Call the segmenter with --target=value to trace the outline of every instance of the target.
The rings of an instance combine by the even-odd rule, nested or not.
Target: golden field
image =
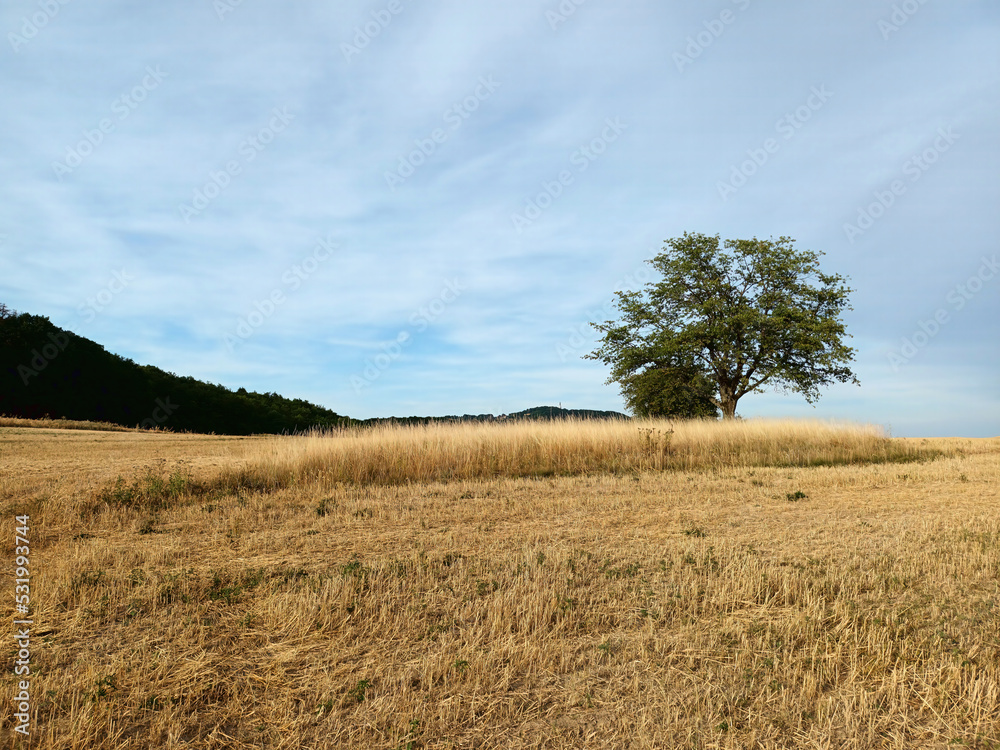
[[[1000,748],[1000,439],[890,440],[875,428],[814,422],[636,423],[580,422],[383,428],[277,438],[58,429],[5,418],[0,426],[0,491],[7,556],[5,611],[14,620],[14,516],[30,513],[32,619],[31,740],[16,739],[11,700],[0,702],[4,746],[42,748],[875,748]],[[9,637],[3,690],[14,696],[16,645]]]

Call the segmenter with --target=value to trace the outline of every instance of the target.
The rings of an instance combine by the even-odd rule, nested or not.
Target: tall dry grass
[[[938,452],[888,438],[878,426],[801,420],[691,421],[668,422],[663,420],[619,421],[564,420],[551,422],[465,423],[344,429],[250,444],[242,465],[219,476],[220,487],[260,489],[289,486],[300,481],[319,480],[328,483],[392,485],[414,482],[635,472],[650,470],[687,470],[710,466],[741,467],[764,466],[827,466],[860,463],[901,462],[933,457]]]

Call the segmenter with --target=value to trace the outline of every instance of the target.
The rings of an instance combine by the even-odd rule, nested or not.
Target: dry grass
[[[879,427],[809,421],[683,421],[675,423],[657,420],[627,422],[566,420],[553,422],[468,423],[345,429],[291,439],[275,439],[252,444],[244,463],[219,477],[226,489],[284,487],[300,481],[385,485],[446,480],[560,476],[670,469],[690,470],[710,466],[815,466],[888,461],[900,462],[933,457],[936,451],[887,438]]]
[[[1000,441],[889,441],[870,431],[828,431],[786,424],[772,429],[770,447],[753,447],[737,433],[713,443],[700,426],[677,427],[666,453],[601,425],[531,429],[520,432],[418,430],[278,440],[0,429],[3,534],[12,539],[14,513],[31,513],[34,615],[33,742],[37,748],[642,748],[1000,748],[1000,518]],[[431,481],[344,467],[373,455],[379,439],[389,443],[382,455],[433,478],[448,461],[477,478]],[[270,476],[280,477],[266,492],[224,478]],[[622,449],[621,465],[595,464],[600,444]],[[10,700],[0,704],[5,737],[13,738]],[[533,479],[501,476],[519,466],[536,468]],[[851,450],[884,462],[847,464]],[[804,432],[813,435],[812,450],[795,449]],[[936,460],[912,461],[920,451],[938,451]],[[20,488],[22,464],[29,467],[30,489]],[[14,677],[7,672],[3,690],[11,696]],[[674,469],[643,468],[654,459]],[[501,456],[484,465],[490,446]]]
[[[29,419],[0,415],[0,427],[69,429],[103,431],[130,431],[137,428],[128,428],[114,423],[71,420],[65,418],[53,419],[49,418]]]

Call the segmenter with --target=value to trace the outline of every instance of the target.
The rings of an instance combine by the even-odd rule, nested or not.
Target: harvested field
[[[300,438],[248,438],[0,427],[0,478],[5,536],[13,540],[16,514],[30,514],[32,612],[32,748],[258,747],[289,748],[825,748],[1000,747],[1000,440],[899,440],[851,426],[748,422],[741,425],[579,423],[370,431]],[[0,706],[9,746],[17,746],[11,700]],[[7,696],[16,692],[12,668],[3,676]]]

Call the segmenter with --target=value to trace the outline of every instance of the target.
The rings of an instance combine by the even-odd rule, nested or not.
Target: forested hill
[[[318,426],[340,426],[357,422],[304,400],[284,398],[275,393],[263,394],[241,390],[235,392],[223,387],[180,376],[112,354],[96,343],[54,326],[47,317],[14,313],[0,304],[0,414],[28,418],[49,417],[109,422],[130,427],[164,428],[176,431],[241,435],[299,431]]]

